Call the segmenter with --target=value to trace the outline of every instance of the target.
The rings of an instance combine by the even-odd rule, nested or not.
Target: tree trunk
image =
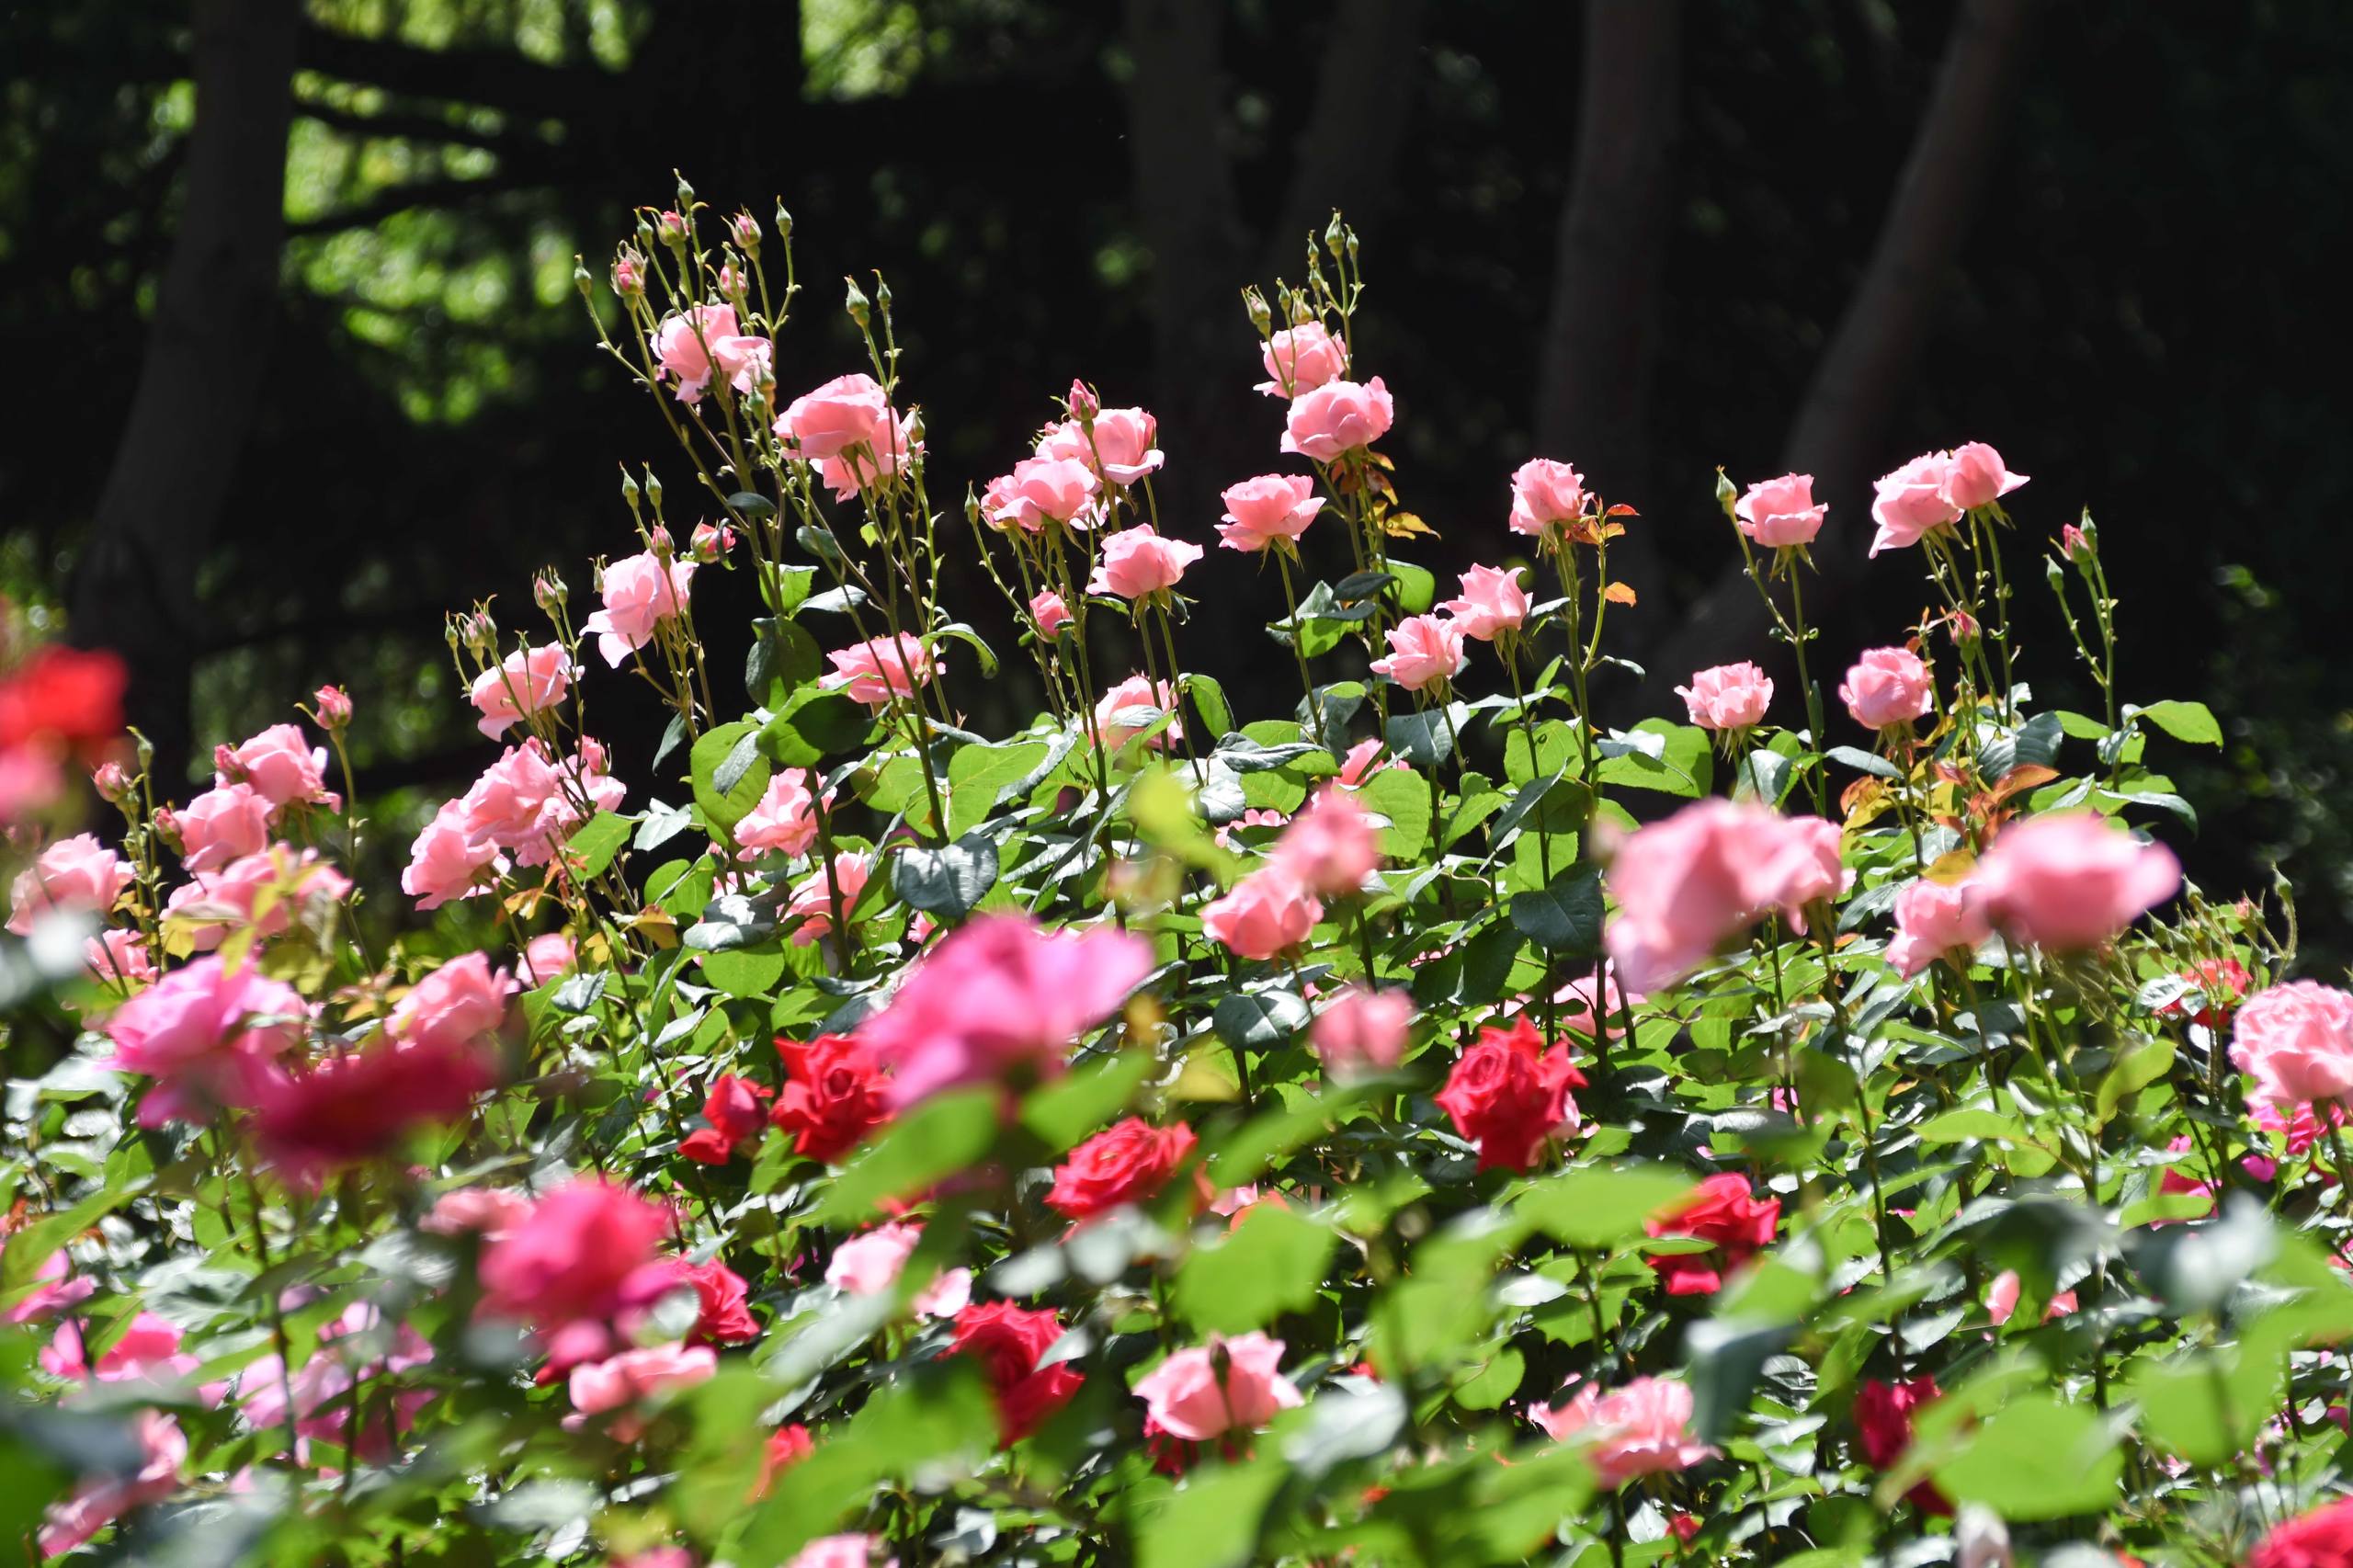
[[[1551,301],[1541,339],[1534,434],[1536,453],[1574,462],[1605,497],[1643,506],[1649,493],[1647,401],[1658,344],[1663,256],[1673,212],[1672,170],[1679,132],[1681,0],[1586,0],[1574,165],[1559,223]],[[1636,617],[1665,615],[1660,559],[1653,533],[1637,524],[1611,551],[1612,574],[1631,584],[1641,597]]]
[[[195,0],[193,52],[196,101],[181,220],[162,277],[153,326],[122,436],[98,501],[74,596],[73,635],[84,644],[116,647],[131,666],[130,716],[156,744],[159,780],[175,791],[185,777],[189,748],[190,662],[199,635],[199,572],[210,551],[259,403],[278,304],[290,89],[301,12],[299,0]]]
[[[1426,0],[1337,0],[1330,26],[1329,43],[1319,74],[1315,103],[1300,141],[1284,204],[1267,240],[1267,273],[1296,278],[1309,237],[1322,235],[1335,209],[1348,214],[1360,232],[1390,187],[1396,159],[1416,96]]]
[[[1820,574],[1808,587],[1810,610],[1819,620],[1858,580],[1865,567],[1871,479],[1907,455],[1886,449],[1887,434],[1934,323],[1954,252],[1976,216],[2024,55],[2024,40],[2038,0],[1965,0],[1938,71],[1936,85],[1858,288],[1802,401],[1784,453],[1790,470],[1815,475],[1814,496],[1830,504],[1828,531],[1813,554]],[[1767,620],[1752,588],[1736,566],[1728,568],[1690,608],[1677,632],[1649,651],[1646,693],[1653,705],[1696,669],[1755,654],[1764,646]],[[1837,672],[1816,669],[1817,679],[1834,685]]]

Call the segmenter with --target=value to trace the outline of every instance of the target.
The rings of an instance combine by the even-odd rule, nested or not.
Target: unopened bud
[[[649,470],[645,481],[645,490],[648,500],[658,513],[663,502],[663,487],[657,476]]]
[[[642,296],[644,290],[644,259],[634,250],[624,248],[617,254],[611,268],[610,278],[615,292],[624,299],[633,300]]]
[[[1081,381],[1074,379],[1065,400],[1068,412],[1073,417],[1090,420],[1100,413],[1100,406],[1097,395]]]
[[[460,633],[466,647],[477,655],[487,659],[496,652],[497,630],[495,624],[487,612],[478,610],[458,617]]]
[[[676,198],[680,211],[690,211],[695,205],[696,194],[693,188],[684,176],[674,171],[674,176],[676,179]]]
[[[892,294],[886,279],[878,271],[877,275],[877,290],[875,297],[877,308],[887,315],[892,302]]]
[[[97,793],[111,804],[121,805],[131,797],[131,778],[119,761],[108,760],[92,771],[91,782]]]
[[[792,231],[792,218],[788,210],[779,200],[775,209],[773,222],[780,241],[789,241]]]
[[[1965,610],[1950,610],[1946,618],[1947,628],[1955,643],[1964,647],[1975,644],[1982,637],[1982,628],[1976,618]]]
[[[1715,499],[1729,518],[1737,519],[1735,506],[1738,494],[1737,488],[1729,479],[1722,468],[1719,467],[1716,472],[1714,493]]]
[[[247,772],[233,747],[223,743],[216,745],[213,755],[216,773],[221,783],[237,783],[244,780]]]
[[[326,685],[318,688],[313,695],[314,709],[319,723],[331,732],[340,731],[348,726],[354,714],[351,698],[340,687]]]
[[[1342,256],[1348,233],[1338,210],[1335,210],[1324,235],[1324,243],[1327,251],[1336,259]]]
[[[2080,526],[2073,524],[2063,526],[2061,534],[2061,549],[2068,560],[2079,563],[2096,557],[2097,551],[2097,530],[2086,512]]]
[[[542,610],[551,613],[568,600],[568,586],[553,567],[542,571],[534,580],[534,598]]]
[[[647,538],[650,550],[657,558],[665,560],[675,554],[675,541],[665,527],[657,523],[648,532]]]
[[[722,264],[717,278],[718,288],[722,295],[731,298],[740,297],[745,291],[745,280],[731,261]]]
[[[705,522],[697,525],[691,537],[692,556],[699,563],[707,564],[714,562],[733,549],[735,540],[732,528]]]
[[[748,255],[756,255],[761,242],[761,233],[757,221],[747,211],[740,211],[729,220],[729,230],[731,237],[737,245]]]
[[[160,807],[153,814],[153,824],[158,837],[176,855],[183,851],[184,840],[177,815],[170,807]]]
[[[1255,287],[1248,287],[1242,291],[1246,312],[1256,331],[1263,339],[1272,332],[1272,312],[1262,292]]]
[[[665,210],[658,217],[657,225],[662,243],[676,248],[684,248],[688,233],[688,221],[679,210]]]
[[[635,479],[625,469],[621,475],[621,491],[625,501],[634,516],[639,510],[641,502],[641,489]]]
[[[845,311],[851,320],[862,329],[868,325],[870,318],[869,300],[853,279],[845,278],[846,288]]]
[[[592,286],[592,279],[582,257],[576,254],[573,277],[575,287],[585,299],[590,296]]]

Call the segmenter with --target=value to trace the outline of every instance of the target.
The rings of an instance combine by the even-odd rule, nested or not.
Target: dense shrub
[[[451,619],[449,642],[496,760],[417,833],[400,897],[491,912],[503,941],[451,953],[446,922],[375,953],[341,916],[362,821],[339,763],[343,695],[219,754],[214,788],[171,806],[108,721],[119,678],[104,659],[33,652],[0,685],[0,797],[20,853],[5,976],[12,1006],[72,1008],[85,1030],[70,1056],[9,1085],[5,1156],[17,1187],[0,1263],[0,1527],[28,1548],[197,1562],[778,1563],[1946,1560],[2347,1562],[2333,1483],[2345,1416],[2340,1099],[2353,1085],[2353,995],[2295,980],[2292,908],[2202,897],[2148,828],[2195,829],[2161,761],[2220,733],[2198,704],[2123,702],[2097,531],[2072,522],[2038,549],[2104,710],[2037,710],[2010,631],[2018,474],[1978,443],[1916,458],[1881,481],[1869,542],[1792,474],[1717,493],[1784,648],[1688,677],[1686,715],[1611,733],[1584,721],[1633,597],[1609,576],[1610,542],[1645,521],[1542,458],[1513,474],[1491,555],[1451,596],[1406,558],[1424,533],[1380,444],[1402,412],[1354,348],[1358,246],[1336,219],[1303,286],[1248,295],[1283,472],[1236,479],[1221,522],[1158,516],[1153,416],[1074,383],[1029,454],[953,506],[934,491],[882,286],[847,295],[869,362],[787,399],[777,361],[794,281],[787,221],[710,220],[684,190],[584,293],[609,356],[654,397],[692,501],[640,466],[622,483],[636,538],[579,597],[550,570],[528,616],[483,604]],[[1915,551],[1931,594],[1839,677],[1802,614],[1811,550]],[[1185,642],[1241,625],[1180,591],[1207,548],[1254,552],[1281,596],[1263,689],[1233,695],[1184,669]],[[998,654],[937,592],[946,555],[984,561],[1050,705],[1018,733],[972,733],[954,695]],[[694,618],[714,572],[747,573],[763,607],[744,673],[713,668]],[[660,754],[624,772],[590,722],[643,682],[673,716]],[[111,838],[70,831],[75,767],[121,814]]]

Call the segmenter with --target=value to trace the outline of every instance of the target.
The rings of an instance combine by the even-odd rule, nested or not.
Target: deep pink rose
[[[2120,932],[2138,915],[2171,897],[2181,884],[2180,863],[2163,845],[2140,843],[2129,831],[2090,812],[2064,812],[2029,818],[2004,828],[1982,858],[1974,876],[1992,925],[2006,935],[2054,951],[2097,947]]]
[[[271,1061],[299,1043],[309,1015],[300,994],[280,982],[263,977],[249,966],[231,971],[219,957],[207,957],[178,969],[116,1009],[103,1027],[117,1047],[108,1067],[152,1077],[156,1085],[140,1103],[139,1124],[153,1128],[175,1119],[201,1125],[216,1107],[248,1105],[271,1071]]]
[[[1204,930],[1212,938],[1240,957],[1267,960],[1302,943],[1324,912],[1322,903],[1288,866],[1273,862],[1244,877],[1222,897],[1204,906],[1201,915]]]
[[[1718,1451],[1698,1441],[1688,1429],[1694,1408],[1690,1389],[1678,1381],[1641,1377],[1604,1395],[1597,1385],[1587,1384],[1563,1405],[1530,1408],[1530,1418],[1557,1441],[1578,1437],[1591,1444],[1586,1453],[1602,1488],[1611,1490],[1645,1474],[1678,1471],[1715,1456]]]
[[[485,1314],[515,1321],[548,1336],[574,1323],[608,1320],[625,1309],[648,1304],[675,1282],[675,1267],[658,1261],[656,1249],[670,1227],[670,1214],[662,1207],[603,1177],[585,1177],[556,1187],[533,1203],[529,1212],[484,1246],[479,1269]]]

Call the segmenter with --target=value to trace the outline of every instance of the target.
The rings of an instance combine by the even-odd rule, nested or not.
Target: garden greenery
[[[2353,1562],[2338,1487],[2353,1290],[2342,1273],[2353,995],[2297,980],[2289,892],[2210,901],[2151,834],[2195,831],[2164,761],[2221,734],[2197,703],[2123,701],[2098,535],[2086,517],[2044,539],[2009,511],[2026,480],[1983,443],[1922,456],[1880,481],[1869,545],[1796,475],[1718,487],[1722,548],[1745,559],[1798,688],[1752,661],[1689,675],[1683,714],[1611,730],[1592,719],[1632,596],[1610,576],[1611,541],[1650,523],[1559,460],[1528,461],[1454,596],[1409,558],[1428,533],[1381,445],[1400,413],[1359,335],[1359,247],[1336,217],[1298,285],[1244,294],[1265,379],[1269,473],[1233,477],[1222,520],[1160,513],[1154,418],[1077,382],[1009,472],[956,496],[931,468],[885,285],[847,290],[866,364],[790,397],[776,349],[800,301],[787,216],[714,218],[683,187],[582,291],[605,353],[644,389],[675,449],[622,481],[634,536],[580,594],[549,570],[529,602],[454,615],[449,641],[485,739],[483,773],[417,832],[398,898],[488,911],[499,940],[453,954],[429,920],[381,952],[344,915],[362,821],[342,758],[343,693],[217,756],[213,787],[179,804],[112,735],[120,676],[103,656],[18,649],[0,691],[0,793],[17,854],[6,1001],[74,1016],[78,1044],[7,1085],[0,1288],[0,1534],[29,1553],[216,1563],[1375,1563]],[[1851,659],[1817,642],[1803,612],[1812,551],[1871,549],[1918,559],[1937,608]],[[1183,579],[1209,548],[1256,555],[1272,619],[1266,689],[1233,693],[1185,668],[1186,642],[1245,619],[1188,603]],[[2099,712],[2038,707],[2010,619],[2037,574],[2059,597]],[[761,605],[744,669],[717,667],[695,619],[710,572],[748,573]],[[1027,658],[1048,706],[1014,733],[973,733],[953,693]],[[670,713],[659,753],[624,767],[596,740],[594,709],[653,700]],[[941,597],[960,555],[1003,592],[1006,617]],[[71,831],[77,768],[121,815],[109,835]]]

